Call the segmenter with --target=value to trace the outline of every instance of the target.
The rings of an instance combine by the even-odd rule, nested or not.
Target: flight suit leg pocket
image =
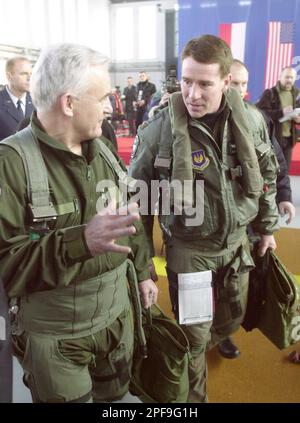
[[[93,394],[94,402],[111,402],[121,399],[128,391],[131,374],[134,334],[132,315],[131,310],[126,310],[119,316],[114,323],[97,335],[97,342],[99,346],[99,351],[96,357],[96,367],[90,369],[93,382]]]
[[[216,287],[216,310],[213,323],[214,328],[219,335],[225,337],[236,331],[243,320],[245,313],[247,301],[248,289],[249,272],[253,267],[253,262],[248,245],[240,247],[238,253],[227,267],[224,272],[220,272],[217,276]]]

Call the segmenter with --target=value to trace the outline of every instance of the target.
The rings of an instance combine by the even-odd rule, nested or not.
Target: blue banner
[[[260,97],[265,88],[275,85],[282,68],[289,65],[293,65],[297,72],[297,80],[296,84],[300,89],[300,0],[179,0],[179,57],[184,46],[189,39],[205,34],[211,34],[219,36],[228,42],[232,49],[234,57],[243,61],[249,70],[249,98],[253,103]]]

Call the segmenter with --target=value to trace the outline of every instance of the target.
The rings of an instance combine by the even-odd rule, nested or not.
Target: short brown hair
[[[6,62],[6,72],[11,72],[13,69],[16,63],[21,61],[25,61],[30,63],[30,60],[24,56],[17,56],[10,59]]]
[[[182,62],[186,57],[191,57],[195,60],[200,63],[208,64],[212,64],[217,63],[220,67],[220,74],[222,78],[229,74],[231,65],[233,60],[232,54],[231,50],[225,41],[220,38],[213,35],[203,35],[203,36],[192,39],[187,43],[182,52],[181,56]]]

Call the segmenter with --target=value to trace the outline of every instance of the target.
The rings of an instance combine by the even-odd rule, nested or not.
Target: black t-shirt
[[[224,117],[224,112],[226,101],[224,95],[223,97],[219,108],[216,112],[212,113],[208,113],[202,117],[198,119],[201,123],[205,125],[206,127],[210,132],[220,147],[221,145],[221,139],[219,130],[221,125],[220,124]]]

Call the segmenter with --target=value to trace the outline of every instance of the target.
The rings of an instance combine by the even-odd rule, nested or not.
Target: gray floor
[[[28,389],[23,385],[22,378],[22,370],[19,364],[15,358],[14,361],[14,368],[13,366],[14,374],[14,383],[13,398],[13,402],[18,403],[31,403],[31,397]],[[281,226],[286,227],[300,228],[300,176],[291,176],[291,183],[293,195],[293,202],[296,208],[296,217],[292,224],[288,226],[285,223],[286,218],[280,218],[280,222]],[[128,394],[119,402],[126,403],[137,403],[141,401],[139,399],[129,394]]]

